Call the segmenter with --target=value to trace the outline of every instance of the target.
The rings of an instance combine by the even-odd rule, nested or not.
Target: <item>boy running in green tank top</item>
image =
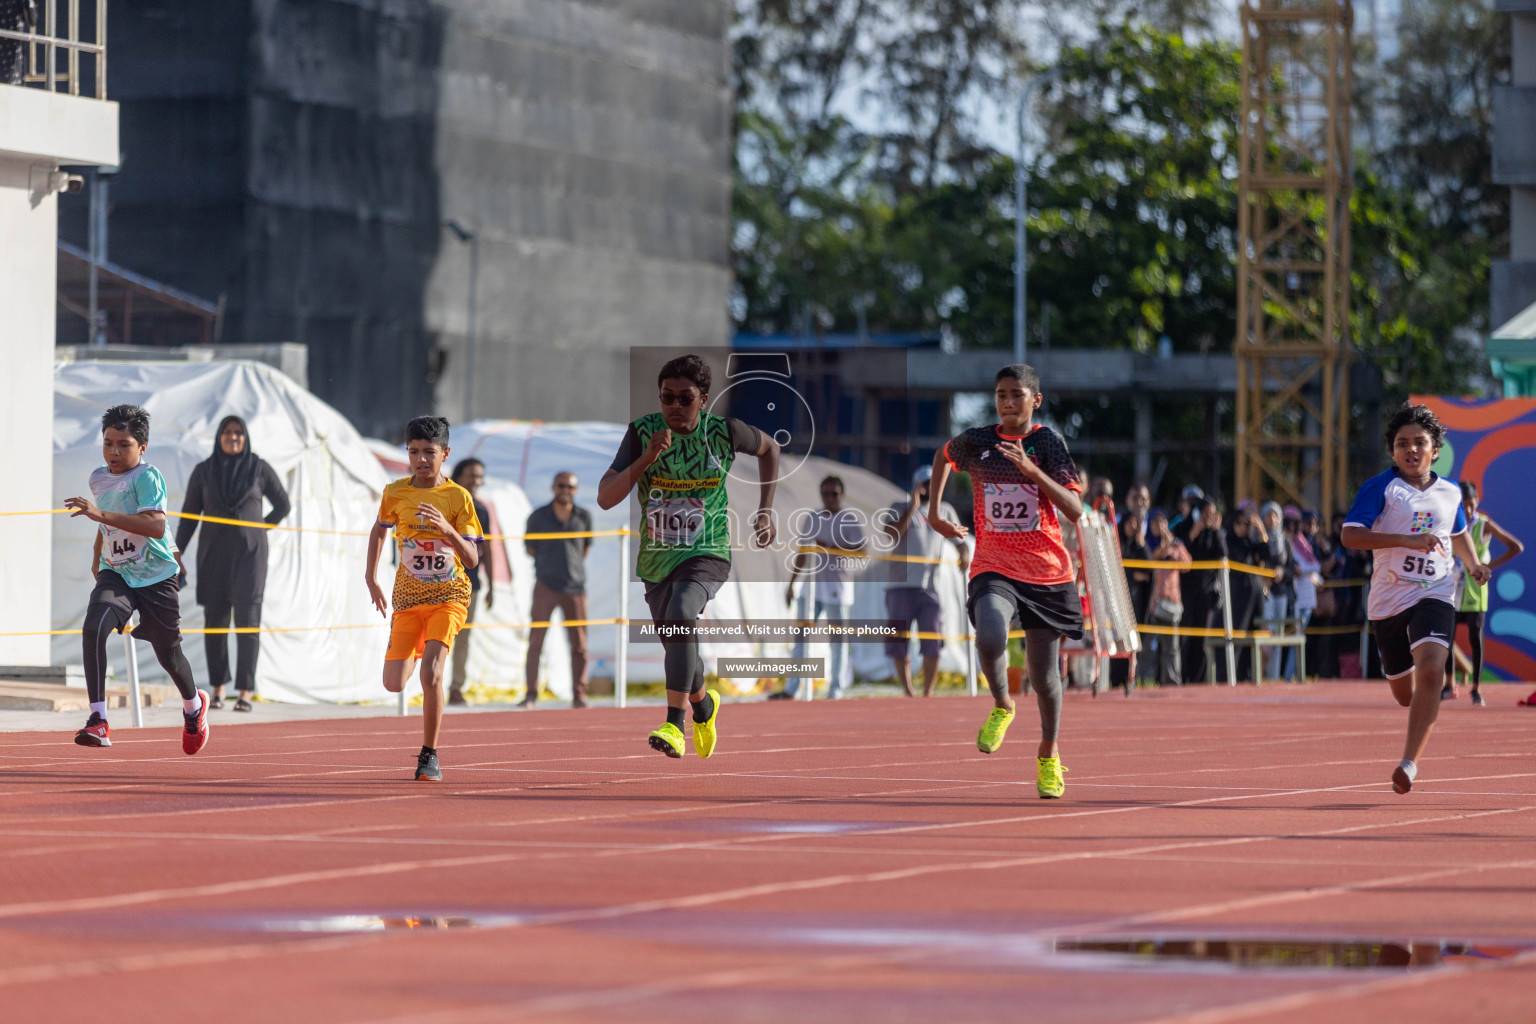
[[[1480,495],[1477,485],[1468,480],[1460,484],[1464,511],[1469,524],[1469,534],[1474,549],[1480,558],[1494,571],[1523,552],[1522,542],[1478,510]],[[1483,634],[1488,602],[1487,586],[1462,572],[1461,595],[1455,616],[1456,626],[1466,626],[1470,658],[1470,700],[1473,707],[1486,706],[1480,688],[1483,663]],[[1441,700],[1454,699],[1457,694],[1454,675],[1455,653],[1454,646],[1447,654],[1445,682],[1441,694]],[[1489,560],[1492,540],[1500,541],[1506,549],[1497,558]]]
[[[666,363],[658,375],[661,411],[637,418],[629,427],[612,464],[600,481],[597,500],[601,509],[613,508],[635,490],[644,516],[636,572],[646,585],[646,601],[656,625],[692,626],[729,575],[731,552],[726,479],[737,452],[757,456],[761,485],[759,506],[751,520],[756,546],[772,545],[776,534],[771,512],[778,471],[778,445],[756,428],[741,421],[704,412],[713,376],[706,361],[690,354]],[[720,693],[705,689],[705,674],[696,636],[663,637],[668,720],[648,736],[649,746],[673,758],[684,756],[684,709],[691,704],[695,753],[708,758],[716,746]]]

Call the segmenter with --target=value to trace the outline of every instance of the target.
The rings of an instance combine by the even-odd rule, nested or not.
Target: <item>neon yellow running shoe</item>
[[[707,690],[707,696],[714,704],[707,720],[703,722],[695,722],[693,728],[693,737],[695,752],[701,758],[707,758],[712,754],[717,742],[716,724],[720,713],[721,701],[719,693],[713,690]]]
[[[1041,799],[1059,799],[1065,792],[1064,774],[1069,770],[1061,764],[1059,757],[1038,758],[1037,793]]]
[[[1001,746],[1008,728],[1015,716],[1015,711],[1002,708],[994,708],[978,734],[977,745],[980,752],[988,754],[994,752]]]
[[[648,741],[650,746],[672,758],[683,758],[685,750],[685,738],[682,731],[669,722],[667,722],[649,734]]]

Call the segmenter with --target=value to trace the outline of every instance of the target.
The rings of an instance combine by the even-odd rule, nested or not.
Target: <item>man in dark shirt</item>
[[[579,483],[574,472],[560,472],[552,483],[553,501],[533,511],[527,519],[525,547],[535,563],[535,582],[530,621],[545,623],[556,608],[560,609],[566,623],[572,673],[572,707],[587,707],[586,627],[587,609],[584,560],[593,542],[590,536],[539,539],[537,535],[590,533],[593,527],[591,513],[573,504]],[[535,626],[531,629],[526,664],[526,694],[519,706],[533,707],[539,694],[538,670],[547,627]]]
[[[491,520],[487,506],[478,499],[478,492],[486,478],[484,463],[472,457],[461,460],[455,465],[451,479],[470,493],[477,518],[483,530],[490,532]],[[463,694],[472,630],[466,629],[456,639],[451,653],[452,673],[448,701],[449,705],[462,705],[467,703]],[[466,627],[474,621],[477,604],[476,597],[482,586],[482,568],[484,572],[485,606],[488,610],[493,606],[494,590],[492,567],[484,562],[487,548],[483,540],[476,538],[476,542],[481,548],[481,563],[465,569],[471,584],[471,596],[465,621]]]
[[[1184,606],[1183,626],[1214,629],[1223,609],[1220,588],[1220,569],[1198,569],[1185,572],[1182,579]],[[1228,557],[1228,548],[1222,528],[1222,515],[1215,500],[1205,496],[1196,505],[1190,520],[1189,538],[1185,544],[1193,562],[1219,561]],[[1186,636],[1183,643],[1183,668],[1185,681],[1201,681],[1207,676],[1206,639],[1200,636]]]

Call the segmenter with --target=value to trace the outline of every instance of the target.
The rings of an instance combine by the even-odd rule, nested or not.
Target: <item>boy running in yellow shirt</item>
[[[442,781],[437,749],[444,705],[443,681],[454,639],[466,621],[472,587],[465,568],[477,566],[483,534],[469,492],[449,479],[442,469],[449,452],[449,422],[442,417],[422,416],[407,424],[407,453],[412,475],[390,483],[385,489],[377,521],[370,534],[366,565],[366,582],[375,607],[384,615],[392,602],[391,633],[382,677],[386,691],[403,692],[419,658],[424,702],[423,742],[415,774],[416,781]],[[375,576],[386,535],[393,527],[400,554],[391,603],[387,602]]]

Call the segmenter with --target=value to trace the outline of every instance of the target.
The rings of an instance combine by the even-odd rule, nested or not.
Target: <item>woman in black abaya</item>
[[[232,613],[236,628],[260,626],[268,557],[267,530],[182,518],[176,534],[177,550],[184,550],[201,524],[203,531],[196,558],[196,600],[204,609],[208,628],[228,628]],[[291,505],[281,481],[269,465],[253,453],[245,420],[229,415],[220,422],[212,456],[195,467],[188,481],[183,513],[276,524],[288,515]],[[236,633],[237,667],[234,679],[238,693],[236,711],[250,711],[260,644],[259,633]],[[222,708],[223,687],[231,680],[227,634],[211,633],[205,636],[207,661],[213,708]],[[263,497],[272,504],[271,512],[262,517]]]

